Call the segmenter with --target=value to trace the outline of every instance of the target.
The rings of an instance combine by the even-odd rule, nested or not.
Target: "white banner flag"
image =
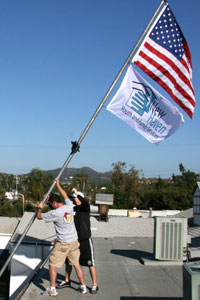
[[[130,65],[119,89],[107,107],[107,109],[135,129],[149,141],[154,144],[158,144],[175,132],[184,122],[183,116],[174,105],[173,105],[140,76],[135,70],[134,72],[132,65]]]

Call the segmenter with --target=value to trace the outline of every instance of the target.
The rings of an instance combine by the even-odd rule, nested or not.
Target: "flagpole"
[[[77,142],[72,142],[74,147],[65,162],[62,168],[56,178],[56,180],[60,178],[64,170],[67,166],[71,160],[73,156],[78,150],[80,146],[81,143],[85,137],[90,128],[94,122],[97,116],[117,83],[123,72],[129,63],[131,59],[135,53],[142,40],[143,40],[149,29],[166,0],[162,0],[159,5],[148,24],[130,53],[113,82],[95,112],[87,125],[85,129],[80,137]],[[32,225],[37,215],[37,209],[36,211],[29,222],[23,233],[19,239],[15,247],[0,271],[0,278],[13,257],[26,234]],[[53,183],[46,194],[42,200],[43,204],[45,203],[49,195],[55,186],[56,182],[55,180]]]

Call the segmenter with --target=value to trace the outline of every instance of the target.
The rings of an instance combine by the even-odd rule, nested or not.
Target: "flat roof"
[[[153,254],[153,237],[116,237],[112,238],[97,237],[93,238],[95,253],[99,291],[96,295],[91,295],[90,291],[92,284],[88,268],[84,267],[85,280],[87,287],[88,295],[81,295],[78,291],[79,283],[73,269],[71,279],[72,281],[71,288],[57,289],[58,295],[57,299],[89,299],[100,300],[104,299],[113,300],[141,300],[146,299],[150,300],[161,299],[171,299],[182,300],[182,265],[152,265],[150,266],[142,264],[141,259],[149,256]],[[34,279],[24,294],[20,299],[24,300],[47,299],[47,297],[40,295],[49,284],[49,279],[48,262]],[[65,270],[64,266],[58,269],[58,273],[57,282],[64,280]]]
[[[12,217],[0,217],[0,235],[3,234],[7,234],[12,235],[20,221],[20,218]]]
[[[39,220],[35,219],[33,223],[27,233],[24,239],[24,241],[43,240],[47,241],[51,241],[55,239],[56,235],[55,236],[55,231],[53,223],[46,223],[42,220]],[[19,236],[21,236],[34,215],[34,213],[30,212],[25,212],[17,228],[13,238],[12,241],[17,240]]]

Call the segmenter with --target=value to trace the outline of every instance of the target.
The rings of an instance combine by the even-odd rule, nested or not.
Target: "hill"
[[[88,181],[91,182],[100,184],[104,183],[108,183],[110,180],[111,172],[106,172],[104,173],[98,172],[88,167],[83,167],[81,168],[67,168],[64,170],[60,179],[66,181],[70,181],[74,175],[79,174],[84,174],[88,175]],[[61,169],[62,168],[56,168],[58,169],[44,171],[45,174],[50,174],[54,176],[55,177],[58,175]]]

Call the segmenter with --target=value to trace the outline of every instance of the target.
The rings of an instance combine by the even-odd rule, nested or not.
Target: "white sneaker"
[[[56,288],[47,287],[45,292],[42,292],[41,295],[54,296],[52,297],[58,296],[58,294],[56,290]]]
[[[91,290],[91,294],[96,294],[98,291],[99,290],[98,286],[94,285],[93,285]]]
[[[79,288],[80,293],[83,294],[87,294],[87,290],[86,285],[80,285]]]

